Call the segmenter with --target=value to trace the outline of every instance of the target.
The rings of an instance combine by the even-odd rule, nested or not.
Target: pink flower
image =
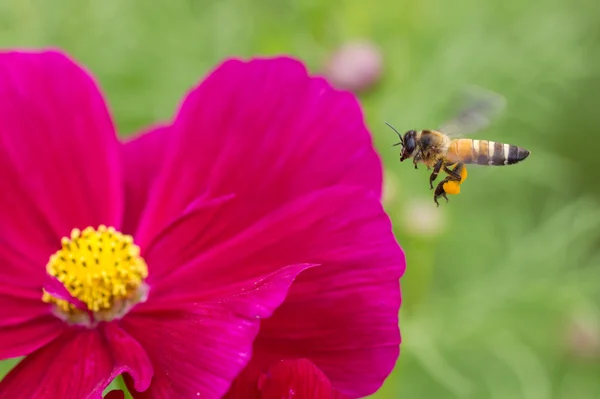
[[[301,63],[287,58],[225,62],[185,97],[173,122],[156,127],[124,145],[118,142],[109,113],[95,83],[80,67],[58,52],[7,52],[0,56],[0,253],[0,359],[27,356],[0,384],[0,398],[62,397],[69,398],[98,397],[116,375],[123,373],[134,398],[222,397],[241,370],[270,365],[283,354],[307,353],[341,391],[354,396],[377,389],[394,365],[400,340],[397,319],[400,297],[398,281],[404,270],[404,256],[392,235],[390,223],[380,204],[381,167],[353,96],[332,90],[324,80],[309,77]],[[301,272],[286,300],[273,318],[259,325],[282,304],[292,283]],[[362,372],[362,381],[351,381]]]

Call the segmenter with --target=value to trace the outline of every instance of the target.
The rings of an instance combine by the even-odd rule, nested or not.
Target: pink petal
[[[9,308],[0,310],[0,316],[12,320],[10,325],[1,326],[0,331],[0,359],[6,359],[28,355],[47,344],[51,342],[61,334],[65,328],[65,324],[57,318],[50,314],[34,318],[22,319],[18,319],[16,313],[19,308]]]
[[[163,163],[165,148],[169,138],[168,134],[169,130],[168,126],[156,126],[121,145],[121,155],[122,159],[125,189],[125,210],[122,230],[128,234],[134,234],[147,201],[153,183]]]
[[[40,292],[44,273],[44,266],[50,256],[60,245],[60,238],[70,233],[71,229],[97,225],[102,223],[119,227],[122,211],[122,184],[120,178],[119,149],[112,122],[101,94],[92,78],[73,61],[58,52],[46,51],[42,52],[0,52],[0,171],[0,237],[0,280],[4,284],[31,288]]]
[[[241,287],[239,291],[228,296],[211,302],[188,304],[180,304],[175,308],[142,312],[131,312],[122,321],[122,326],[129,333],[145,348],[154,366],[155,373],[149,389],[144,392],[133,392],[134,398],[157,398],[198,397],[211,399],[221,398],[237,374],[245,367],[251,356],[252,343],[258,331],[260,320],[271,315],[273,311],[283,300],[291,283],[298,273],[305,269],[305,265],[291,266],[246,287]],[[135,391],[130,378],[125,376],[130,391]]]
[[[100,326],[113,355],[114,368],[112,373],[108,380],[109,382],[122,373],[127,373],[131,378],[134,383],[135,389],[142,391],[147,389],[150,384],[154,371],[153,367],[145,351],[135,339],[114,323],[105,323]],[[98,393],[102,393],[101,389]]]
[[[257,385],[260,392],[260,399],[280,399],[284,398],[303,399],[345,399],[344,395],[334,389],[326,375],[307,359],[299,359],[295,360],[284,360],[277,363],[270,368],[268,373],[260,377]],[[245,399],[250,397],[245,397],[239,396],[240,399]]]
[[[0,382],[0,399],[8,398],[13,399],[48,398],[86,398],[93,392],[101,392],[110,382],[110,377],[113,367],[113,361],[100,332],[96,329],[83,329],[75,328],[25,358]]]
[[[0,285],[0,359],[12,358],[27,355],[56,338],[66,327],[64,323],[51,314],[50,305],[41,301],[41,291],[37,292],[28,289],[5,285]]]
[[[0,289],[0,302],[3,306],[0,307],[0,329],[7,326],[16,325],[28,321],[37,317],[48,315],[50,314],[50,306],[42,302],[40,296],[32,298],[22,298],[18,296],[18,290],[4,290],[2,286]],[[11,295],[11,291],[15,291],[16,295]]]
[[[360,185],[374,191],[379,197],[381,189],[381,165],[364,122],[358,102],[352,94],[334,90],[322,79],[309,77],[305,68],[300,62],[285,57],[245,62],[231,60],[221,65],[187,96],[172,127],[164,161],[147,205],[144,219],[139,229],[138,240],[145,243],[178,216],[199,196],[214,198],[235,194],[244,205],[236,208],[233,213],[219,212],[214,217],[221,222],[218,230],[211,229],[211,239],[217,241],[232,237],[241,227],[251,225],[270,211],[307,193],[338,184]]]
[[[362,224],[368,224],[363,238],[370,242],[380,243],[369,234],[375,233],[386,238],[390,246],[382,255],[399,262],[403,260],[401,252],[393,238],[387,217],[383,212],[377,198],[363,189],[339,186],[310,193],[277,209],[231,238],[218,243],[210,242],[210,232],[221,228],[223,221],[213,218],[215,207],[199,208],[186,217],[159,242],[147,249],[146,257],[150,270],[148,281],[152,287],[149,301],[137,306],[136,310],[151,308],[166,303],[195,302],[217,298],[227,295],[238,286],[252,283],[260,276],[270,274],[287,265],[305,263],[320,264],[321,260],[331,258],[341,262],[345,255],[358,256],[356,252],[365,248],[369,249],[369,244],[363,243],[354,238]],[[236,199],[221,202],[219,208],[227,212],[245,206]],[[380,224],[385,230],[377,230]]]
[[[405,269],[405,259],[392,234],[390,223],[377,200],[372,197],[353,201],[349,198],[337,201],[337,209],[330,209],[330,231],[325,228],[309,230],[312,235],[296,240],[296,248],[286,249],[303,254],[305,260],[323,265],[302,273],[294,283],[285,301],[270,319],[263,321],[260,334],[255,342],[255,353],[250,366],[240,378],[254,380],[257,370],[266,371],[274,362],[287,358],[308,358],[329,377],[334,387],[350,397],[366,396],[377,390],[393,368],[399,353],[400,335],[398,325],[398,313],[401,301],[399,281]]]
[[[313,295],[310,299],[299,300],[298,291],[291,293],[286,301],[273,317],[262,324],[261,332],[254,345],[255,354],[252,361],[261,366],[266,367],[279,359],[297,356],[305,356],[315,363],[331,380],[335,388],[352,398],[368,396],[379,389],[394,367],[399,354],[400,337],[397,317],[400,300],[397,290],[398,284],[389,282],[376,286],[372,280],[366,288],[353,285],[365,277],[339,276],[337,278],[346,280],[349,286],[343,288],[331,280],[331,292],[321,294],[311,294],[305,291],[305,295]],[[295,288],[305,285],[306,279],[313,278],[307,273]]]
[[[200,198],[192,208],[161,231],[146,247],[142,246],[142,254],[148,263],[149,271],[148,283],[152,285],[156,282],[163,282],[165,274],[171,273],[177,268],[183,266],[203,251],[204,240],[212,225],[211,221],[220,208],[233,200],[235,196],[227,196],[209,200]],[[157,291],[153,290],[153,296]]]

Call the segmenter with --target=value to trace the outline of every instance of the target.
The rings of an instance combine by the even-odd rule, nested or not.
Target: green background
[[[600,397],[600,339],[597,324],[600,317],[600,176],[600,111],[600,4],[595,0],[504,0],[400,0],[323,2],[315,0],[250,2],[240,0],[180,1],[4,1],[0,3],[0,46],[5,47],[59,46],[69,52],[99,79],[123,136],[173,114],[183,93],[225,57],[288,53],[303,58],[315,73],[336,47],[352,39],[370,39],[383,49],[384,75],[377,88],[361,96],[369,125],[386,166],[386,206],[408,259],[408,270],[402,282],[404,301],[401,313],[402,351],[397,367],[375,398],[397,398],[584,399]],[[467,84],[475,84],[500,92],[509,100],[504,115],[480,137],[517,144],[533,151],[525,163],[505,168],[472,168],[460,194],[436,209],[428,185],[425,167],[415,171],[410,164],[399,164],[394,134],[382,123],[386,119],[401,130],[435,128],[451,115],[454,97]],[[580,324],[590,331],[585,337],[568,333]],[[5,362],[0,367],[7,369],[15,362]]]

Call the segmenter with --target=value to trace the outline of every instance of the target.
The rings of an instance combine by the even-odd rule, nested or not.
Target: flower
[[[327,372],[343,359],[353,360],[346,365],[368,373],[367,383],[352,385],[350,379],[337,381],[342,389],[370,390],[384,379],[398,355],[399,333],[396,316],[400,303],[398,280],[404,269],[404,255],[392,235],[390,223],[380,204],[381,169],[354,97],[335,91],[322,79],[309,77],[301,62],[286,58],[225,61],[185,97],[173,121],[149,129],[124,145],[117,140],[109,113],[94,80],[67,56],[57,51],[7,52],[0,54],[0,169],[0,243],[0,359],[27,356],[0,383],[0,398],[61,397],[99,397],[113,378],[121,373],[134,397],[222,397],[241,370],[264,354],[260,340],[252,347],[260,326],[263,339],[279,330],[282,344],[296,337],[304,350],[314,348],[314,363]],[[362,351],[360,359],[329,354],[319,358],[320,345],[333,344],[332,351]],[[262,324],[283,302],[293,281],[301,273],[278,317]],[[355,331],[332,329],[334,319],[341,327],[355,320]],[[287,332],[272,328],[283,321],[289,323]],[[323,341],[323,333],[340,334],[335,340]],[[297,313],[293,311],[311,309],[312,315]],[[370,295],[371,307],[362,305]],[[380,362],[374,371],[364,369]],[[332,280],[343,269],[343,278]]]

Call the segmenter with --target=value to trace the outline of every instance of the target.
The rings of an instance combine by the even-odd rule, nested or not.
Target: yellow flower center
[[[122,234],[113,228],[102,225],[96,229],[88,227],[82,231],[73,228],[70,237],[65,237],[61,240],[62,248],[50,257],[46,269],[48,274],[61,282],[72,296],[86,305],[87,310],[81,309],[67,300],[56,298],[44,289],[42,300],[55,305],[55,311],[66,320],[76,322],[92,317],[96,321],[107,321],[121,316],[134,305],[146,299],[147,288],[143,281],[148,275],[147,265],[141,256],[139,247],[134,244],[131,236]]]

